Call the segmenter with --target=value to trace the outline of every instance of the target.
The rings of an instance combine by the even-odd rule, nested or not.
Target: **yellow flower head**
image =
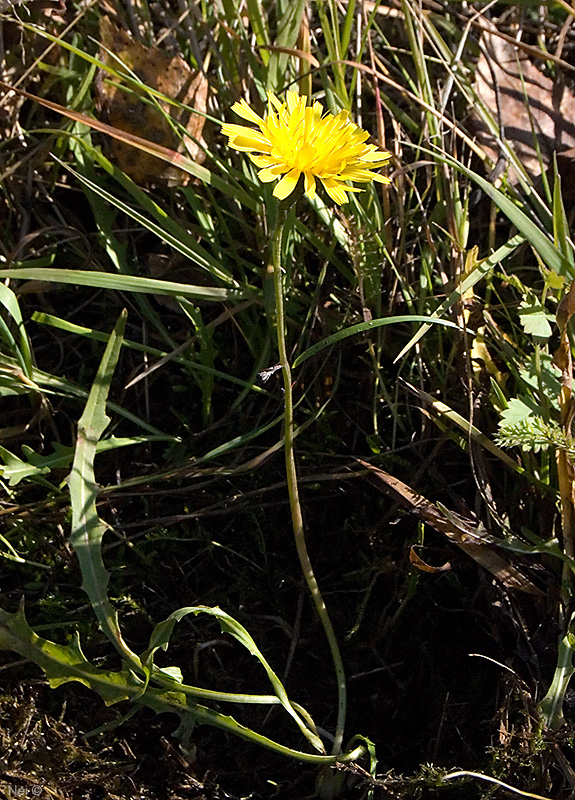
[[[268,112],[264,119],[254,112],[244,99],[231,106],[238,116],[258,126],[258,130],[241,125],[224,123],[221,128],[229,140],[229,145],[236,150],[247,152],[249,157],[260,169],[258,176],[262,182],[270,182],[281,177],[272,194],[282,200],[291,194],[303,173],[305,193],[311,198],[316,194],[316,178],[320,180],[330,197],[339,205],[348,201],[348,192],[358,192],[362,190],[348,185],[344,181],[391,183],[389,179],[376,172],[390,159],[391,154],[365,142],[370,135],[350,121],[345,110],[335,115],[323,112],[321,104],[315,101],[312,106],[306,106],[306,98],[288,90],[286,103],[282,104],[274,94],[269,94]]]

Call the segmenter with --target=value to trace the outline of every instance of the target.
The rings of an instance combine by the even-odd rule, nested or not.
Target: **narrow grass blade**
[[[0,87],[4,88],[54,111],[69,119],[86,125],[93,129],[117,139],[179,168],[197,178],[204,183],[212,186],[228,196],[232,197],[253,210],[257,209],[257,204],[252,197],[234,182],[220,178],[205,167],[177,152],[94,119],[82,113],[71,110],[0,81]],[[157,91],[156,93],[164,102],[171,100]],[[96,64],[106,67],[96,60]],[[153,93],[150,88],[146,87],[148,92]]]
[[[556,160],[554,166],[555,175],[554,178],[553,201],[553,217],[554,243],[575,271],[575,264],[574,260],[573,247],[570,241],[569,225],[563,201],[561,186],[561,179],[557,169]]]
[[[25,379],[25,391],[42,391],[42,393],[85,400],[89,394],[84,388],[77,385],[64,377],[57,376],[34,367],[31,380]],[[180,441],[179,437],[167,434],[121,406],[110,401],[107,406],[119,415],[132,422],[139,428],[153,435],[158,436],[167,441]],[[3,378],[11,373],[15,374],[18,370],[16,359],[5,357],[0,365],[0,386]],[[18,375],[19,379],[22,380],[22,375]]]
[[[229,300],[243,299],[246,295],[240,290],[218,287],[205,287],[178,283],[143,277],[102,272],[52,268],[16,268],[0,270],[0,278],[10,278],[28,280],[35,280],[87,286],[131,292],[172,296],[180,296],[218,302]]]
[[[31,379],[32,375],[32,358],[30,345],[24,324],[17,298],[12,290],[4,284],[0,283],[0,302],[6,309],[11,316],[18,327],[19,337],[19,343],[16,342],[10,330],[0,316],[0,331],[10,346],[24,374],[27,378]]]
[[[500,448],[496,445],[472,423],[441,401],[434,398],[427,393],[415,387],[404,381],[401,381],[409,391],[422,400],[434,410],[439,415],[449,420],[456,425],[468,436],[472,437],[475,442],[491,452],[496,456],[504,463],[515,471],[522,474],[524,470]]]
[[[536,224],[511,200],[502,192],[485,179],[461,163],[442,152],[431,150],[414,145],[417,149],[429,154],[451,166],[472,180],[489,196],[502,212],[526,239],[543,261],[548,268],[560,275],[567,275],[574,279],[575,270],[569,261],[551,240],[547,233]]]
[[[430,320],[439,318],[456,304],[462,296],[477,284],[481,279],[485,278],[494,267],[510,255],[526,239],[521,235],[516,235],[487,258],[482,260],[474,270],[464,279],[456,290],[449,295],[432,314]],[[394,363],[401,359],[425,334],[431,326],[431,322],[427,321],[405,346],[394,360]]]
[[[271,44],[269,34],[267,18],[261,0],[247,0],[248,16],[251,28],[255,37],[258,47],[263,48]],[[269,55],[263,49],[261,56],[263,63],[267,66],[269,59]]]
[[[171,220],[168,215],[140,191],[139,200],[144,202],[144,208],[147,213],[143,214],[105,190],[97,183],[69,167],[54,156],[55,161],[65,168],[79,181],[103,200],[126,214],[190,260],[194,264],[203,269],[218,280],[233,286],[237,287],[237,283],[232,277],[230,272],[222,267],[212,256],[178,225]],[[155,223],[150,217],[151,212],[159,221]]]
[[[287,0],[287,2],[278,2],[276,6],[279,15],[275,45],[279,46],[280,50],[272,52],[268,67],[268,89],[277,92],[283,89],[282,84],[289,59],[284,48],[292,49],[296,46],[302,19],[308,0]]]
[[[322,350],[334,344],[351,336],[383,326],[391,324],[402,323],[424,322],[434,324],[439,324],[448,327],[459,329],[459,326],[449,320],[434,319],[428,316],[412,315],[401,315],[383,318],[380,318],[357,324],[336,333],[317,343],[305,351],[296,358],[293,364],[294,368],[298,366]]]
[[[229,382],[256,393],[267,394],[265,389],[249,381],[244,380],[233,375],[204,365],[176,353],[168,353],[157,348],[141,344],[124,338],[124,347],[155,356],[161,360],[171,360],[192,371],[203,372],[211,375],[215,378]],[[33,312],[32,317],[33,321],[94,340],[108,343],[110,334],[75,324],[68,321],[43,312]]]

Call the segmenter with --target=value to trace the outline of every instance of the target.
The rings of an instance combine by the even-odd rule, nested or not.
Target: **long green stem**
[[[284,303],[284,284],[281,257],[282,242],[288,210],[283,201],[279,205],[273,240],[273,260],[277,335],[279,359],[283,373],[284,390],[285,458],[288,490],[294,536],[301,568],[326,635],[335,668],[338,688],[338,710],[336,730],[332,753],[337,754],[341,752],[345,723],[347,699],[345,673],[338,642],[325,604],[316,579],[307,549],[299,495],[294,446],[293,398],[291,369],[286,346],[286,333]]]

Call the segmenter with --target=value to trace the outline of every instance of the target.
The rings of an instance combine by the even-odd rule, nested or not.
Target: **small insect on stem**
[[[277,371],[281,370],[281,365],[282,364],[278,363],[274,365],[263,370],[258,373],[258,378],[260,382],[264,384],[267,383],[270,379]]]

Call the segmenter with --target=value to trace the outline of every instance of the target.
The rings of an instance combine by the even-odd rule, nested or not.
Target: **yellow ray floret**
[[[342,111],[335,115],[323,112],[322,104],[315,102],[309,107],[305,98],[289,90],[284,104],[273,94],[269,93],[268,114],[262,119],[243,99],[231,106],[237,115],[256,125],[258,129],[236,124],[222,124],[222,131],[228,137],[230,147],[246,152],[259,169],[258,176],[262,182],[271,182],[279,178],[273,193],[278,199],[284,199],[293,191],[303,174],[305,193],[312,199],[316,191],[316,179],[320,180],[330,197],[338,204],[348,202],[348,193],[362,190],[348,185],[345,181],[390,183],[389,179],[376,172],[389,161],[391,154],[371,144],[365,144],[370,135],[349,120],[347,112]]]

